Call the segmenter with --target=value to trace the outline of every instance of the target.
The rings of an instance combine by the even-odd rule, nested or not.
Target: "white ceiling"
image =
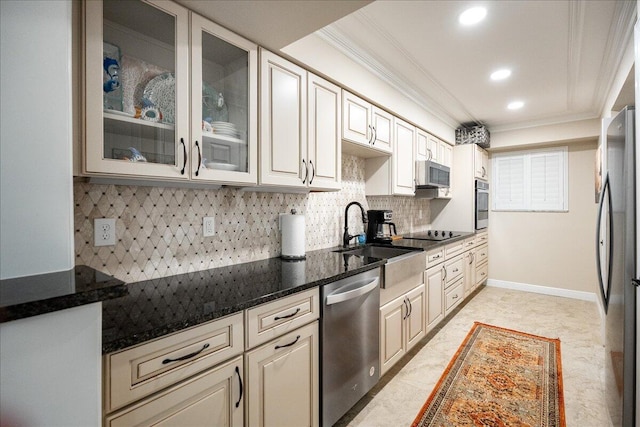
[[[636,1],[584,0],[415,1],[392,0],[362,1],[311,0],[287,1],[219,1],[178,0],[184,5],[273,50],[279,49],[315,31],[325,39],[450,125],[471,122],[485,123],[492,131],[602,117],[604,107],[611,107],[610,93],[622,86],[619,76],[621,68],[626,77],[633,40],[633,26],[636,16]],[[486,6],[487,18],[475,27],[461,27],[456,19],[463,10],[474,5]],[[490,73],[501,66],[513,69],[512,77],[502,82],[489,81]],[[506,110],[507,103],[515,99],[525,101],[525,107],[516,111]],[[633,81],[618,101],[633,100]]]

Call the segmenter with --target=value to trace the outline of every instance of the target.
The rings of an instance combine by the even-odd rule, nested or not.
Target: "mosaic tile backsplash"
[[[280,232],[278,228],[278,214],[290,212],[294,208],[306,217],[306,251],[337,246],[341,244],[344,225],[344,209],[349,202],[358,201],[367,209],[392,209],[398,234],[427,230],[429,226],[430,213],[428,200],[409,197],[365,197],[364,159],[343,154],[342,175],[342,190],[338,192],[295,194],[247,192],[232,187],[213,190],[96,184],[74,182],[74,200],[75,252],[77,265],[87,265],[129,283],[144,280],[280,256]],[[116,246],[93,247],[93,222],[94,218],[116,218]],[[358,210],[355,206],[349,213],[349,233],[354,234],[364,231]],[[214,217],[216,234],[212,237],[202,237],[202,217]]]

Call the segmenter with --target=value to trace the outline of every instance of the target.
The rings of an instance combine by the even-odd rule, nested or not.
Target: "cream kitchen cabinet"
[[[308,182],[310,188],[314,189],[335,190],[341,190],[342,153],[340,136],[342,119],[341,88],[311,73],[308,73],[308,139],[307,156],[311,172]]]
[[[475,277],[475,287],[479,286],[486,282],[488,278],[488,245],[480,245],[476,250],[475,255],[476,266]]]
[[[421,284],[410,291],[387,303],[380,308],[380,355],[381,375],[388,371],[395,363],[426,335],[426,302],[425,285]]]
[[[247,372],[247,425],[274,426],[317,426],[319,422],[319,333],[318,329],[319,307],[319,292],[316,288],[252,308],[246,312],[247,330],[247,347],[251,349],[244,355]]]
[[[393,145],[393,131],[392,127],[393,115],[375,106],[361,98],[343,89],[342,94],[342,138],[345,142],[344,151],[362,157],[388,156],[392,153]]]
[[[244,423],[243,386],[243,358],[239,356],[228,362],[206,371],[129,407],[105,417],[104,425],[111,427],[127,427],[135,425],[152,425],[183,426],[192,425],[218,427],[242,427]]]
[[[319,422],[319,341],[318,322],[315,321],[251,351],[247,352],[245,358],[247,370],[247,425],[254,426],[276,427],[285,426],[317,426]]]
[[[416,128],[416,160],[431,161],[442,164],[452,169],[453,165],[453,147],[447,143],[429,134],[421,129]],[[433,197],[436,198],[449,199],[453,196],[450,187],[435,189]]]
[[[464,253],[463,257],[464,265],[464,296],[466,297],[470,295],[472,291],[476,288],[476,253],[475,249],[471,249]]]
[[[156,0],[137,1],[84,1],[84,131],[81,173],[90,176],[167,181],[194,181],[236,184],[256,184],[257,174],[257,46],[217,25],[194,14],[176,3]]]
[[[367,158],[365,166],[365,194],[369,196],[384,195],[415,195],[415,189],[415,143],[416,127],[398,118],[394,118],[393,123],[394,140],[393,145],[393,154],[391,158],[383,157]]]
[[[209,425],[210,420],[220,421],[221,425],[242,425],[243,415],[243,367],[241,355],[244,349],[243,313],[238,313],[104,356],[104,402],[105,425],[130,425],[134,422],[143,424],[156,422],[161,419],[173,420],[177,424],[189,420],[201,425]]]
[[[395,141],[393,153],[392,182],[392,194],[397,195],[413,195],[415,191],[414,181],[415,173],[415,135],[416,131],[414,126],[400,119],[395,118],[394,123],[394,129]]]
[[[340,123],[340,88],[316,76],[308,74],[306,70],[266,50],[260,50],[260,80],[261,84],[260,113],[261,134],[260,145],[260,162],[259,185],[304,189],[309,188],[314,189],[339,190],[341,174],[341,143],[339,135]]]
[[[425,271],[425,282],[427,298],[426,323],[426,332],[428,332],[434,328],[440,321],[444,319],[444,267],[441,265],[437,265],[430,268]]]
[[[428,135],[427,144],[427,148],[428,158],[425,160],[430,160],[443,165],[450,167],[452,166],[452,146],[449,144],[431,135]]]
[[[489,162],[488,153],[478,145],[474,144],[474,177],[484,180],[488,180],[488,168]]]

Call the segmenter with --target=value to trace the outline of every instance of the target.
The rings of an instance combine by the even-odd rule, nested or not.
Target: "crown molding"
[[[493,125],[489,124],[489,128],[492,133],[496,133],[508,131],[512,131],[538,127],[545,126],[549,126],[594,119],[600,119],[600,115],[593,112],[588,112],[586,113],[573,113],[562,115],[556,115],[545,117],[541,117],[536,119],[506,124],[499,124]]]
[[[610,26],[605,49],[605,53],[599,75],[598,82],[594,95],[593,109],[599,112],[604,111],[605,105],[617,77],[617,72],[622,62],[628,47],[633,41],[633,29],[637,15],[637,1],[618,1],[615,8],[614,17]]]
[[[349,37],[332,24],[316,32],[319,37],[369,71],[384,82],[392,87],[418,105],[452,128],[458,127],[461,124],[455,119],[444,109],[434,102],[430,96],[414,89],[409,85],[388,67],[361,48]]]

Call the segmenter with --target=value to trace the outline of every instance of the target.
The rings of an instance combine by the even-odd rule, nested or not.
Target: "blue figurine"
[[[108,93],[114,91],[120,87],[119,76],[119,65],[117,60],[109,57],[105,57],[103,63],[103,67],[110,79],[104,82],[103,86],[104,92]]]
[[[137,149],[133,147],[129,147],[130,152],[131,150],[132,155],[130,159],[129,160],[133,162],[147,162],[147,160]]]

